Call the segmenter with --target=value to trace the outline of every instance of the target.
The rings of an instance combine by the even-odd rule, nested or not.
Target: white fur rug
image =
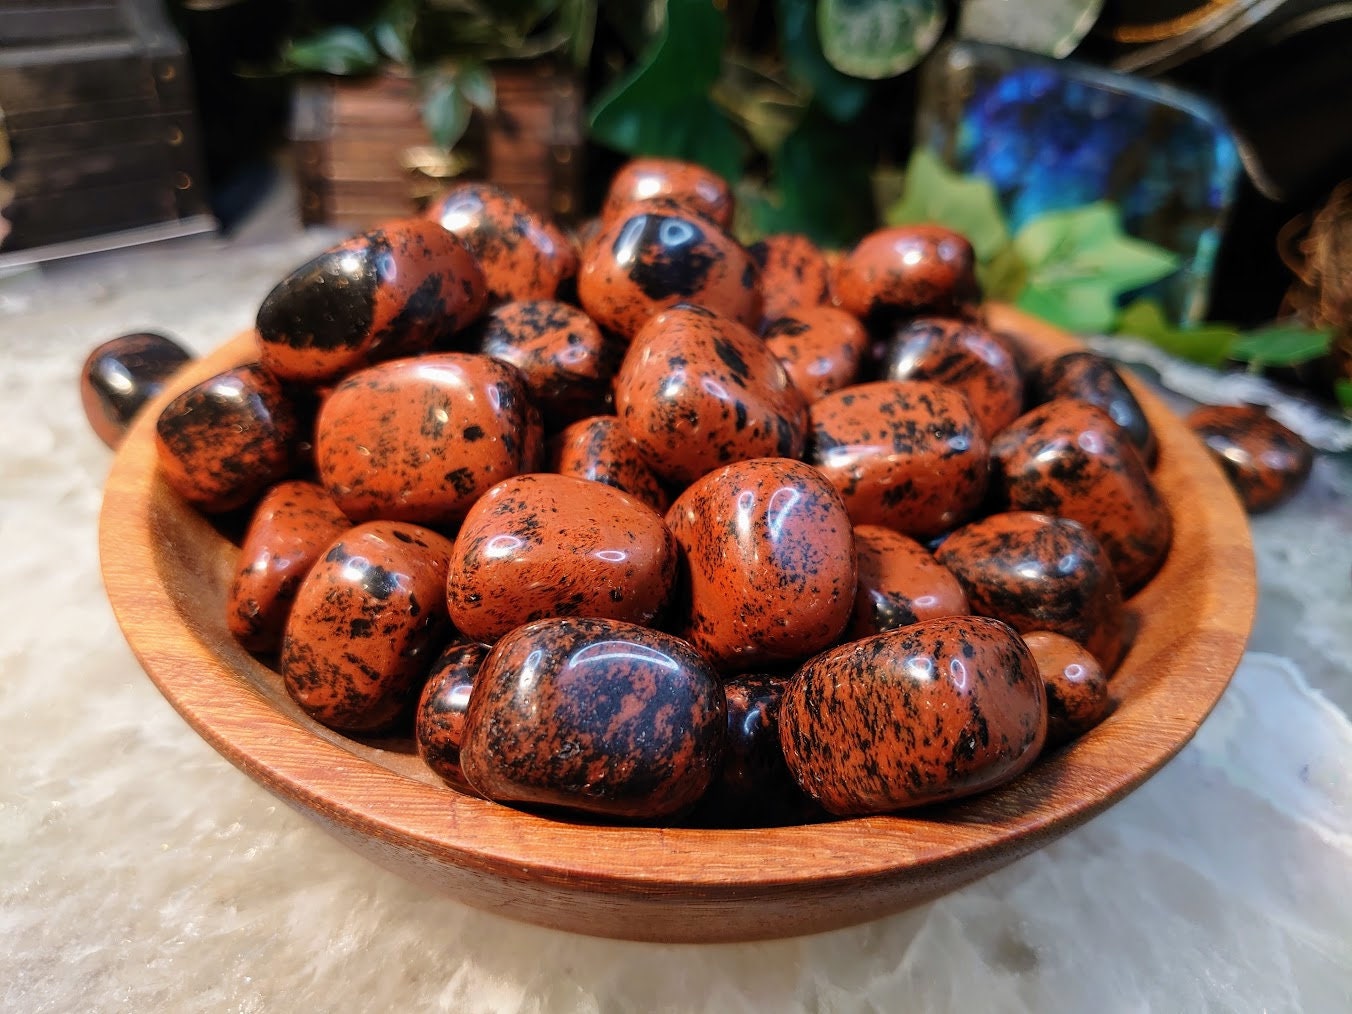
[[[221,760],[176,716],[138,669],[102,599],[94,530],[108,454],[84,426],[75,381],[84,353],[99,340],[130,329],[160,326],[202,351],[244,326],[272,281],[325,239],[312,236],[264,246],[202,242],[98,259],[42,278],[0,284],[0,554],[0,1011],[618,1011],[703,1009],[713,1011],[1344,1011],[1352,1009],[1352,723],[1301,672],[1348,707],[1350,517],[1317,495],[1258,525],[1265,600],[1256,645],[1297,659],[1251,652],[1214,715],[1183,754],[1143,788],[1082,830],[972,887],[911,913],[818,937],[742,946],[676,947],[600,941],[519,925],[422,892],[351,854]]]

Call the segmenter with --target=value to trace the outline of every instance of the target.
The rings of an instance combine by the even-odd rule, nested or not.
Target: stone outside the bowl
[[[952,169],[991,180],[1012,233],[1036,215],[1106,200],[1118,206],[1126,233],[1177,253],[1182,261],[1178,272],[1147,289],[1178,322],[1198,322],[1204,317],[1216,254],[1241,173],[1237,146],[1221,115],[1206,102],[1181,90],[1072,61],[1059,61],[987,44],[964,42],[953,45],[924,65],[915,141],[934,150]]]

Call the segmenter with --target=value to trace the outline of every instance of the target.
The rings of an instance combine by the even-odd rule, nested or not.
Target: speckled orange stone
[[[1031,652],[1014,631],[997,620],[971,616],[934,619],[843,645],[811,660],[796,672],[785,692],[780,714],[781,740],[788,765],[800,787],[830,812],[842,816],[884,813],[975,794],[1009,781],[1031,765],[1044,743],[1047,719],[1043,684]]]
[[[929,619],[970,613],[967,598],[959,581],[920,543],[891,529],[872,525],[861,525],[854,528],[858,574],[856,598],[848,633],[849,639],[857,639]]]
[[[645,462],[639,449],[617,417],[608,415],[581,420],[563,430],[551,444],[549,466],[552,471],[582,479],[604,483],[631,494],[660,512],[665,512],[669,504],[669,497],[659,480]]]
[[[711,668],[688,644],[668,634],[612,620],[578,618],[545,620],[517,628],[497,643],[479,672],[470,701],[459,760],[470,783],[487,797],[505,802],[555,806],[622,819],[653,820],[674,816],[691,807],[705,792],[720,768],[727,733],[723,692]]]
[[[929,380],[957,389],[966,397],[989,441],[1023,412],[1024,384],[1017,365],[1004,344],[983,327],[971,322],[949,318],[922,318],[905,325],[896,332],[886,352],[886,376],[892,380]]]
[[[462,183],[430,203],[423,214],[463,242],[480,264],[486,282],[490,304],[512,300],[555,299],[562,284],[576,276],[579,264],[576,245],[558,227],[535,213],[525,203],[503,189],[484,183]]]
[[[1027,381],[1030,404],[1037,404],[1059,398],[1073,398],[1089,402],[1104,410],[1123,430],[1149,467],[1154,465],[1157,453],[1157,441],[1148,420],[1138,402],[1112,362],[1106,358],[1087,350],[1077,350],[1039,363],[1030,370]]]
[[[833,280],[834,297],[840,306],[860,318],[882,323],[902,316],[926,313],[949,315],[976,302],[980,293],[975,278],[975,255],[966,237],[937,225],[907,225],[881,229],[866,236],[838,263]]]
[[[460,642],[448,646],[434,662],[419,698],[415,714],[414,737],[418,754],[429,767],[447,783],[463,791],[472,791],[460,768],[459,757],[467,712],[475,678],[490,650],[488,646],[475,642]]]
[[[810,410],[812,427],[809,458],[840,492],[855,525],[878,524],[918,538],[940,534],[972,516],[980,505],[988,482],[987,439],[962,393],[931,382],[881,381],[843,388],[814,403]]]
[[[847,514],[838,494],[819,472],[802,462],[780,458],[762,458],[731,464],[696,481],[678,498],[667,513],[667,522],[681,548],[688,580],[687,610],[673,618],[679,632],[719,668],[732,672],[805,657],[832,644],[845,628],[853,608],[856,585],[855,545]]]
[[[579,303],[598,324],[627,337],[632,337],[656,312],[683,302],[705,306],[750,328],[759,327],[762,307],[758,269],[748,253],[733,237],[700,215],[646,209],[639,205],[605,225],[589,246],[578,280]]]
[[[479,351],[519,368],[548,431],[561,429],[574,421],[607,411],[610,405],[612,381],[626,350],[616,338],[605,335],[583,311],[555,300],[528,300],[505,303],[489,313],[483,322]]]
[[[726,826],[731,827],[772,826],[807,818],[811,805],[790,774],[780,745],[778,716],[788,675],[749,673],[725,677],[723,683],[727,709],[727,748],[721,773],[702,801],[692,821],[696,826]]]
[[[767,325],[800,309],[826,305],[831,302],[830,268],[821,250],[806,236],[788,233],[771,235],[747,248],[760,269],[764,321]]]
[[[80,387],[82,407],[93,431],[109,448],[116,448],[139,409],[162,390],[164,382],[194,357],[170,337],[155,332],[138,332],[119,336],[102,343],[91,350],[82,368]]]
[[[271,374],[255,363],[229,369],[184,391],[164,408],[156,422],[156,442],[159,472],[174,491],[202,512],[218,513],[246,506],[269,486],[287,477],[299,455],[297,441],[302,428],[292,401]]]
[[[803,452],[807,420],[806,403],[775,355],[745,327],[702,307],[679,305],[657,315],[635,336],[615,381],[616,413],[651,469],[664,479],[685,484],[717,467],[735,461],[764,456],[797,457]]]
[[[448,630],[444,595],[445,575],[452,544],[442,536],[418,526],[378,520],[350,529],[328,548],[303,581],[286,627],[279,668],[291,697],[317,722],[341,731],[369,733],[387,729],[406,714]]]
[[[638,499],[608,485],[550,473],[515,476],[491,488],[468,512],[457,536],[446,583],[450,616],[461,632],[470,638],[490,643],[521,624],[548,617],[585,616],[609,618],[640,624],[650,623],[666,601],[676,574],[676,543],[660,515]]]
[[[609,221],[627,210],[633,203],[653,198],[666,198],[691,208],[726,229],[731,225],[734,207],[733,195],[727,182],[720,176],[705,167],[679,160],[658,158],[641,158],[630,161],[612,178],[600,216],[603,221]]]
[[[538,468],[544,448],[538,413],[530,401],[522,375],[514,367],[486,356],[466,353],[443,353],[382,364],[354,374],[338,385],[322,404],[316,430],[316,462],[322,482],[345,513],[355,521],[379,518],[435,525],[456,522],[484,492],[502,479]]]
[[[1052,747],[1071,741],[1099,723],[1112,710],[1108,679],[1098,662],[1086,648],[1059,634],[1047,631],[1035,631],[1023,635],[1024,640],[1035,659],[1044,683],[1048,713],[1047,747]]]
[[[1094,534],[1111,560],[1125,595],[1130,595],[1145,584],[1163,562],[1172,538],[1172,521],[1167,507],[1152,483],[1143,460],[1115,422],[1098,407],[1075,399],[1056,399],[1027,412],[998,435],[991,443],[992,491],[994,501],[1010,510],[1043,512],[1080,522]]]
[[[795,309],[768,324],[763,333],[765,343],[781,362],[795,385],[810,404],[832,392],[856,382],[870,340],[862,324],[850,314],[831,306],[803,306]]]
[[[231,633],[248,651],[269,652],[278,649],[290,610],[302,580],[321,555],[352,524],[324,489],[315,483],[300,480],[281,482],[267,492],[256,508],[241,546],[235,576],[228,595],[226,618]]]
[[[1086,646],[1108,671],[1117,665],[1124,648],[1125,609],[1121,589],[1110,560],[1091,531],[1076,521],[1032,512],[1012,512],[992,515],[972,523],[951,534],[936,551],[936,557],[962,584],[973,612],[1001,619],[1021,632],[1053,631]]]
[[[1261,405],[1202,406],[1190,413],[1186,420],[1187,425],[1199,435],[1230,481],[1249,513],[1260,513],[1278,506],[1296,493],[1307,479],[1313,467],[1314,453],[1310,445],[1299,435],[1269,416]]]
[[[486,300],[485,279],[477,261],[459,240],[431,222],[409,218],[358,235],[323,252],[279,283],[263,301],[256,319],[263,365],[281,379],[314,384],[329,382],[362,367],[384,360],[423,353],[439,338],[465,326],[481,314]]]

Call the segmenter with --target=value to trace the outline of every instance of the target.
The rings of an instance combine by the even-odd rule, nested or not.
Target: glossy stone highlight
[[[656,476],[648,467],[637,445],[616,416],[596,416],[575,423],[564,430],[552,443],[549,465],[551,471],[577,478],[604,483],[631,494],[659,512],[666,512],[670,499]]]
[[[731,226],[734,204],[731,188],[723,178],[710,170],[696,164],[673,159],[641,158],[630,161],[613,176],[601,212],[601,219],[608,221],[623,213],[634,203],[654,198],[666,198],[688,207],[726,229]]]
[[[1003,620],[1020,632],[1053,631],[1087,647],[1107,671],[1116,666],[1124,650],[1124,608],[1122,592],[1111,562],[1093,534],[1084,526],[1072,520],[1029,512],[1014,512],[987,516],[951,534],[936,551],[937,560],[959,579],[974,612]]]
[[[1300,436],[1270,417],[1261,406],[1202,406],[1187,416],[1187,425],[1199,435],[1224,471],[1248,512],[1259,513],[1276,507],[1296,493],[1308,478],[1313,465],[1314,451]]]
[[[272,484],[286,477],[295,462],[300,425],[294,406],[274,377],[256,363],[225,371],[186,390],[166,405],[156,422],[156,441],[160,474],[179,495],[204,513],[219,513],[247,505]]]
[[[258,504],[245,535],[227,602],[226,622],[233,636],[249,651],[261,653],[278,649],[292,604],[306,573],[335,540],[352,525],[324,489],[311,481],[285,481],[271,488]]]
[[[928,550],[913,539],[881,526],[861,525],[854,528],[857,563],[857,589],[848,635],[849,639],[857,639],[929,619],[970,613],[966,596],[957,578],[933,557]]]
[[[355,521],[379,518],[435,525],[457,522],[482,494],[502,479],[539,467],[543,446],[538,413],[529,400],[523,376],[514,367],[486,356],[463,353],[442,353],[382,364],[354,374],[337,386],[323,404],[317,423],[316,458],[321,480],[344,512]]]
[[[788,770],[779,736],[779,712],[788,676],[769,674],[742,674],[726,678],[723,682],[727,712],[727,750],[720,775],[701,804],[697,822],[739,827],[781,823],[803,818],[810,804]]]
[[[430,530],[398,522],[376,521],[349,530],[329,547],[301,584],[285,633],[278,666],[289,694],[313,719],[335,730],[362,733],[384,731],[405,716],[438,648],[449,632],[444,597],[445,574],[452,544]]]
[[[679,305],[654,316],[635,336],[615,381],[616,410],[623,426],[638,447],[649,467],[662,478],[686,484],[715,468],[739,460],[766,456],[797,457],[803,452],[807,420],[806,404],[777,358],[762,341],[743,326],[702,307]]]
[[[1125,595],[1130,595],[1145,584],[1163,562],[1172,538],[1172,520],[1139,454],[1108,414],[1088,402],[1061,398],[1033,409],[999,434],[991,444],[993,500],[1009,510],[1043,512],[1080,522],[1094,534],[1111,560]]]
[[[519,369],[547,430],[556,431],[580,419],[608,411],[611,400],[611,383],[626,350],[619,341],[604,334],[582,310],[553,300],[528,300],[506,303],[489,313],[483,322],[479,351]]]
[[[484,277],[477,261],[458,239],[431,222],[409,218],[360,234],[325,251],[281,281],[264,300],[256,321],[263,364],[280,379],[316,384],[329,382],[375,362],[426,352],[438,338],[451,334],[479,316],[487,298]]]
[[[490,649],[487,645],[472,642],[451,644],[434,662],[420,696],[415,713],[414,736],[418,754],[431,769],[446,782],[463,791],[471,791],[460,767],[459,758],[469,703],[475,679]]]
[[[490,304],[513,300],[555,299],[561,286],[577,276],[578,257],[575,245],[560,229],[531,210],[529,206],[503,189],[484,183],[462,183],[431,203],[423,214],[460,240],[476,258],[483,272]]]
[[[869,345],[867,332],[855,317],[837,308],[826,306],[807,306],[795,309],[769,323],[763,333],[764,342],[784,366],[794,384],[810,404],[830,393],[852,384],[858,379],[861,364]]]
[[[1099,723],[1110,711],[1112,706],[1107,675],[1092,654],[1079,644],[1061,635],[1044,630],[1024,634],[1024,640],[1035,659],[1044,683],[1048,713],[1047,747],[1052,747],[1071,741]]]
[[[1028,377],[1028,388],[1031,401],[1036,404],[1059,398],[1073,398],[1088,402],[1105,411],[1120,427],[1148,465],[1153,466],[1157,452],[1156,438],[1141,407],[1112,362],[1104,357],[1086,350],[1079,350],[1042,362],[1032,369]]]
[[[736,463],[715,471],[691,485],[668,510],[667,523],[680,546],[686,566],[688,604],[674,618],[680,632],[719,669],[737,671],[804,657],[831,645],[844,629],[853,609],[857,576],[854,542],[847,514],[837,492],[815,469],[796,460],[765,458]]]
[[[146,332],[122,335],[100,344],[90,352],[82,368],[80,389],[82,404],[87,420],[97,436],[109,447],[116,447],[140,408],[161,391],[165,382],[193,357],[188,352],[166,335]]]
[[[1046,732],[1046,707],[1043,684],[1031,652],[1013,630],[998,621],[982,617],[949,617],[927,621],[846,644],[811,660],[795,674],[785,692],[780,714],[781,740],[788,765],[800,787],[830,812],[842,816],[884,813],[970,795],[1009,781],[1031,765],[1042,747]]]
[[[548,805],[630,820],[657,820],[689,809],[704,793],[717,775],[727,735],[723,691],[708,664],[685,642],[661,632],[607,619],[545,619],[513,630],[496,645],[477,676],[468,711],[460,758],[465,777],[482,794],[503,802]]]
[[[808,237],[798,234],[774,234],[748,247],[748,251],[760,268],[764,320],[767,325],[800,309],[826,305],[831,302],[831,270],[821,250]]]
[[[448,574],[446,593],[451,619],[465,636],[490,643],[521,624],[548,617],[583,616],[609,618],[639,624],[650,624],[665,602],[676,574],[676,543],[661,517],[645,503],[609,485],[548,473],[518,476],[495,485],[469,510],[457,536]]]
[[[871,324],[886,325],[906,316],[922,314],[954,315],[979,300],[979,291],[975,276],[975,255],[966,237],[937,225],[908,225],[881,229],[864,237],[839,263],[833,283],[834,298],[842,308]]]
[[[940,534],[969,518],[981,503],[988,480],[987,443],[976,418],[962,393],[934,383],[882,381],[844,388],[811,405],[812,430],[808,458],[840,492],[855,525],[878,524],[918,538]]]
[[[579,278],[578,293],[581,305],[599,325],[631,338],[655,314],[682,301],[706,307],[751,328],[758,327],[762,316],[758,269],[748,253],[731,235],[700,215],[650,210],[638,206],[607,224],[589,247]]]
[[[981,325],[951,318],[922,318],[902,326],[892,339],[885,354],[885,372],[888,379],[899,381],[916,380],[933,381],[958,390],[965,396],[988,440],[1016,419],[1023,411],[1024,385],[1017,365],[1004,344]]]

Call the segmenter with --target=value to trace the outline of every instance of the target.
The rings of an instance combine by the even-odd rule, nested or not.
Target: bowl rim
[[[785,827],[745,829],[670,828],[572,823],[517,810],[409,777],[357,754],[279,710],[232,667],[255,659],[222,653],[209,626],[195,612],[192,596],[161,581],[157,558],[180,524],[210,525],[171,492],[156,472],[154,425],[161,407],[184,387],[256,356],[255,337],[248,331],[178,374],[129,429],[108,475],[100,521],[100,558],[108,598],[131,649],[159,690],[200,736],[249,776],[288,802],[329,824],[424,860],[513,881],[610,894],[670,891],[681,897],[740,899],[926,877],[951,877],[958,866],[974,870],[969,879],[1045,843],[1103,811],[1151,776],[1188,742],[1223,692],[1242,655],[1255,608],[1256,582],[1247,518],[1220,470],[1198,441],[1149,389],[1128,379],[1161,441],[1157,478],[1175,517],[1174,543],[1159,575],[1131,601],[1143,615],[1140,634],[1118,671],[1149,671],[1152,678],[1125,699],[1110,718],[1074,743],[1039,760],[1016,780],[979,796],[915,814],[865,817]],[[1083,346],[1051,326],[1008,307],[992,305],[988,321],[995,330],[1014,335],[1040,359]],[[1165,584],[1190,592],[1186,609],[1151,609]]]

